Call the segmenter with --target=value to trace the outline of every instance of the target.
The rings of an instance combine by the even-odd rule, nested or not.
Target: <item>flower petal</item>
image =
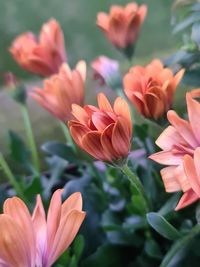
[[[82,211],[82,197],[80,192],[75,192],[77,193],[74,193],[67,198],[62,205],[61,218],[61,219],[72,210],[75,210]]]
[[[0,215],[0,227],[1,231],[0,240],[0,258],[4,262],[5,262],[7,267],[35,267],[35,261],[31,259],[31,254],[27,240],[27,233],[23,231],[20,226],[16,223],[14,219],[8,215],[2,214],[4,215]]]
[[[103,93],[99,93],[97,98],[98,104],[100,110],[105,111],[113,112],[113,110],[111,105],[107,98]]]
[[[189,205],[190,205],[199,199],[199,198],[196,194],[191,188],[189,191],[188,189],[188,191],[184,193],[175,209],[177,211],[188,206]]]
[[[63,218],[61,223],[56,234],[55,240],[52,244],[52,249],[47,266],[51,266],[56,260],[57,258],[61,256],[64,251],[68,248],[74,239],[85,217],[85,212],[82,212],[77,210],[73,210]]]
[[[161,170],[161,174],[165,188],[166,192],[173,192],[180,191],[181,189],[181,187],[178,181],[177,181],[175,177],[175,172],[174,174],[176,167],[177,166],[169,166],[167,167],[166,167]]]

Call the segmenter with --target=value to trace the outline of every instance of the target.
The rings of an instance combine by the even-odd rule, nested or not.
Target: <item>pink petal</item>
[[[174,155],[172,152],[168,151],[160,151],[162,152],[158,152],[153,154],[149,156],[149,158],[161,164],[166,165],[175,165],[173,166],[179,165],[182,161],[182,157],[178,155]]]
[[[166,150],[168,151],[172,149],[174,145],[178,144],[183,142],[183,138],[182,137],[178,132],[173,126],[168,126],[161,134],[156,141],[157,147],[158,145],[161,149]]]
[[[181,189],[181,187],[179,183],[176,179],[175,176],[175,172],[174,174],[176,167],[177,166],[168,166],[170,167],[166,167],[161,170],[161,174],[164,184],[166,192],[173,192],[180,191]]]
[[[175,209],[177,211],[183,208],[184,208],[198,200],[199,198],[196,194],[191,188],[189,191],[188,189],[188,191],[184,193]]]

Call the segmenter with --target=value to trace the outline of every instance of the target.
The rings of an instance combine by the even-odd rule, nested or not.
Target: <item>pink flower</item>
[[[67,59],[65,49],[64,38],[62,30],[59,24],[55,19],[52,19],[43,25],[38,39],[32,32],[27,32],[20,35],[14,40],[9,50],[16,61],[21,67],[28,71],[38,74],[42,76],[48,76],[58,72],[59,68],[64,61],[65,63]]]
[[[73,193],[62,205],[61,198],[62,190],[57,190],[53,194],[49,208],[47,218],[46,217],[43,205],[40,196],[37,197],[37,203],[32,216],[32,218],[25,204],[21,199],[14,197],[6,200],[3,207],[3,214],[0,215],[0,226],[2,230],[0,237],[0,266],[19,267],[50,267],[70,245],[75,237],[85,217],[85,212],[82,212],[82,199],[80,193]]]
[[[132,2],[125,6],[121,6],[115,5],[111,6],[110,11],[107,15],[105,12],[99,12],[97,16],[97,26],[102,30],[109,41],[116,47],[121,49],[125,49],[135,43],[137,39],[142,25],[146,16],[147,10],[147,6],[145,5],[138,6],[136,2]]]
[[[40,88],[35,88],[30,94],[40,105],[55,117],[59,119],[64,122],[65,122],[72,118],[71,109],[72,104],[76,104],[83,105],[84,98],[85,92],[86,66],[85,61],[79,61],[74,70],[71,70],[69,66],[65,63],[63,63],[60,69],[58,74],[53,75],[48,79],[44,81],[44,85],[42,89]]]
[[[187,93],[186,100],[187,98],[188,121],[180,118],[175,112],[171,110],[167,114],[168,119],[171,125],[167,127],[157,140],[156,143],[163,151],[154,154],[150,156],[151,159],[159,163],[165,165],[169,165],[161,170],[162,178],[167,192],[184,191],[184,196],[181,200],[176,209],[179,209],[188,205],[194,202],[197,198],[193,193],[191,184],[189,181],[188,176],[185,172],[184,167],[184,159],[185,155],[193,156],[196,148],[200,147],[200,126],[199,122],[200,114],[200,103],[193,99],[191,93]]]
[[[94,71],[94,78],[95,80],[99,80],[101,86],[107,83],[119,75],[119,65],[118,61],[111,59],[105,56],[100,56],[94,60],[91,64],[91,66]]]

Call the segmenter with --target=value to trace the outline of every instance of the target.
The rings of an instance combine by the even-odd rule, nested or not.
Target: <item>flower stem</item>
[[[24,122],[26,133],[27,138],[30,150],[32,154],[33,163],[37,172],[39,173],[40,169],[39,162],[38,154],[34,137],[31,124],[30,119],[26,105],[21,105],[21,110]]]
[[[140,195],[143,201],[143,202],[146,212],[148,212],[149,208],[148,198],[147,197],[142,184],[137,175],[129,168],[127,164],[126,164],[121,167],[121,171],[127,176],[131,184],[132,185],[134,186]]]
[[[181,239],[176,242],[175,243],[168,252],[165,256],[160,266],[161,267],[167,267],[178,251],[182,248],[193,239],[196,235],[200,233],[200,224],[197,224],[197,225],[193,227],[189,234],[185,236]]]
[[[60,124],[64,134],[67,141],[70,145],[75,153],[77,152],[76,147],[70,133],[69,129],[65,123],[61,122]]]
[[[18,196],[19,195],[24,201],[25,199],[25,197],[22,190],[21,189],[13,174],[4,157],[1,152],[0,155],[0,165],[8,180],[15,190]]]

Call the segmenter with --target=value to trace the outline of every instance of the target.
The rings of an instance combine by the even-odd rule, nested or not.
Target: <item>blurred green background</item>
[[[95,24],[96,20],[96,16],[99,11],[108,11],[110,6],[114,4],[125,4],[132,1],[122,0],[0,0],[1,11],[0,36],[0,73],[7,71],[12,71],[18,74],[22,77],[28,77],[28,74],[24,72],[17,66],[9,55],[8,48],[15,37],[22,32],[29,30],[38,33],[42,24],[52,17],[55,17],[60,23],[64,31],[69,62],[72,66],[80,59],[86,59],[88,63],[97,56],[103,54],[120,59],[121,55],[109,44]],[[166,55],[175,49],[177,41],[171,34],[170,17],[172,0],[138,0],[138,4],[146,3],[149,7],[147,18],[143,27],[139,41],[137,45],[136,56],[136,61],[145,62],[153,57]]]

